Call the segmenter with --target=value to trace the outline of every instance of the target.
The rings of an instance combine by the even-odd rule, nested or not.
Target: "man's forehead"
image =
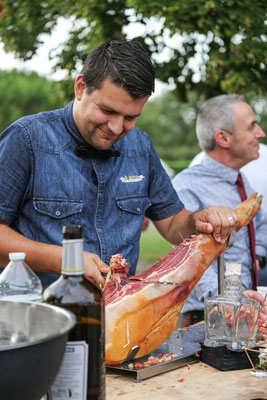
[[[234,104],[233,109],[236,113],[241,113],[248,112],[248,111],[253,113],[253,111],[250,105],[247,103],[243,101],[239,101]]]
[[[236,117],[236,122],[238,123],[247,122],[245,123],[251,122],[256,120],[254,112],[250,105],[244,102],[241,101],[235,104],[233,109],[235,113]]]
[[[106,80],[101,87],[101,88],[91,93],[93,100],[97,106],[104,108],[110,111],[121,113],[126,115],[139,116],[141,112],[144,105],[148,99],[148,96],[146,97],[135,99],[130,95],[121,87],[112,83],[110,80]]]

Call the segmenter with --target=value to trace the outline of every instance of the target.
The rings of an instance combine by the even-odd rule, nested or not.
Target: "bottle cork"
[[[241,263],[233,262],[228,262],[226,263],[225,276],[234,275],[241,275]]]

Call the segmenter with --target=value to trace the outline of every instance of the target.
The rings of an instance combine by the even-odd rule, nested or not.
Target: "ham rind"
[[[190,293],[214,259],[225,250],[227,245],[216,242],[210,234],[200,234],[191,238],[187,238],[179,246],[175,246],[170,253],[138,277],[147,280],[181,283],[181,286],[177,286],[141,283],[137,281],[125,281],[112,280],[105,286],[104,290],[106,309],[106,364],[121,364],[134,346],[139,345],[140,349],[135,358],[144,356],[159,347],[173,332],[177,326],[180,311]],[[235,210],[239,219],[239,228],[248,224],[259,210],[262,198],[255,193],[245,202],[241,203]]]

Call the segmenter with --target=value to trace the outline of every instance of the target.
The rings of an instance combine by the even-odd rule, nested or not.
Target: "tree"
[[[9,125],[17,119],[23,116],[61,107],[65,104],[65,99],[61,89],[57,83],[40,76],[35,72],[25,73],[27,72],[19,72],[15,70],[9,71],[0,70],[0,91],[1,95],[0,102],[0,133]]]
[[[197,114],[202,103],[196,94],[191,91],[187,103],[181,103],[177,98],[174,93],[169,90],[159,96],[151,99],[145,106],[143,111],[137,122],[137,126],[149,134],[160,157],[167,161],[182,160],[190,160],[201,150],[198,144],[195,127]],[[255,113],[256,118],[263,130],[267,133],[267,101],[265,98],[259,99],[254,97],[248,98],[248,102],[252,107]],[[261,142],[267,143],[266,136]]]
[[[14,51],[17,56],[25,60],[31,58],[40,44],[42,33],[50,34],[56,24],[59,17],[71,18],[72,26],[69,37],[63,48],[53,53],[57,58],[56,68],[68,69],[70,79],[90,51],[106,40],[126,37],[126,29],[134,20],[145,32],[139,35],[136,29],[135,39],[141,41],[152,56],[155,65],[157,78],[164,82],[173,83],[176,91],[176,97],[186,101],[191,90],[205,98],[222,93],[253,93],[259,96],[266,94],[267,84],[266,74],[267,46],[266,0],[170,0],[166,1],[158,0],[149,1],[139,0],[102,0],[97,2],[93,0],[43,0],[37,3],[30,0],[1,0],[0,5],[0,35],[7,51]],[[158,29],[151,28],[151,20]]]
[[[173,92],[168,91],[150,101],[146,104],[142,113],[137,122],[137,126],[149,134],[160,157],[166,160],[187,159],[191,159],[200,149],[197,144],[197,140],[195,132],[195,122],[197,109],[198,105],[196,97],[191,95],[187,103],[183,103],[179,102]]]

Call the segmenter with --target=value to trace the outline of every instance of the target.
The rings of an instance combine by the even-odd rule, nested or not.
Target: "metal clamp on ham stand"
[[[227,371],[245,369],[252,367],[246,354],[245,350],[237,350],[229,348],[225,345],[221,346],[207,346],[203,343],[201,343],[202,352],[200,354],[200,360],[222,371]],[[217,259],[218,283],[218,297],[222,295],[224,288],[224,276],[225,272],[224,263],[224,252]],[[227,246],[227,250],[233,246],[236,234],[234,230],[230,235],[228,239]],[[257,364],[258,360],[258,356],[257,352],[254,352],[249,354],[254,364]],[[207,331],[208,318],[205,311],[205,327]],[[216,324],[216,321],[213,322]],[[227,303],[225,306],[227,307]]]
[[[220,294],[223,292],[224,282],[224,253],[223,253],[217,258],[217,262],[218,280],[218,294]],[[230,235],[229,236],[227,244],[227,249],[231,248],[233,246],[235,239],[236,235],[236,231],[232,231]]]

